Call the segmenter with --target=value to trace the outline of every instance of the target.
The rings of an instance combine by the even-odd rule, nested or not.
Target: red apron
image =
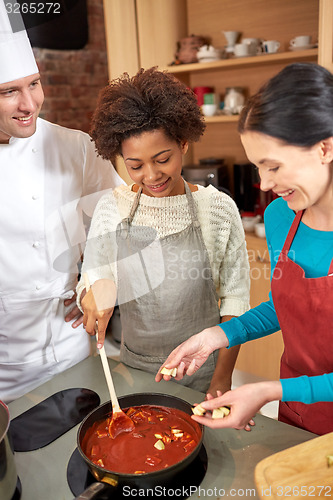
[[[282,333],[285,347],[281,360],[280,374],[281,378],[291,378],[303,375],[314,376],[332,372],[333,366],[333,258],[327,276],[316,278],[306,278],[303,269],[288,257],[288,253],[302,217],[304,211],[300,211],[296,215],[288,234],[273,274],[271,288],[274,305]],[[311,404],[306,404],[299,402],[280,402],[279,409],[279,420],[286,423],[302,428],[317,434],[324,434],[333,431],[333,402],[322,402]]]

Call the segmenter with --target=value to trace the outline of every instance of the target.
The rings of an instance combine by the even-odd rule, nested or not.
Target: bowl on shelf
[[[244,230],[248,232],[254,232],[255,228],[255,225],[260,222],[260,216],[255,214],[251,212],[243,212],[241,217]]]
[[[216,113],[218,108],[216,104],[203,104],[201,107],[202,111],[205,117],[206,116],[214,116]]]
[[[254,232],[257,237],[261,238],[265,238],[265,227],[264,222],[256,222],[254,226]]]
[[[221,50],[216,48],[211,45],[204,45],[198,50],[197,55],[198,62],[210,62],[215,61],[221,59],[222,53],[221,55]]]

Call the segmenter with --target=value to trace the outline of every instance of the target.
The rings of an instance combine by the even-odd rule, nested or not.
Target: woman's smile
[[[327,140],[310,147],[300,147],[288,144],[279,139],[254,131],[247,131],[241,135],[241,140],[249,160],[257,166],[260,178],[260,188],[264,191],[272,190],[276,195],[283,198],[291,209],[295,211],[308,209],[321,204],[329,206],[331,200],[330,193],[332,182],[330,175],[330,164],[322,162],[322,156]]]
[[[279,192],[274,190],[273,192],[278,196],[283,198],[286,202],[291,201],[292,198],[294,193],[295,193],[295,190],[291,189],[283,191],[281,191]]]
[[[139,135],[133,136],[123,141],[122,146],[122,153],[127,170],[129,175],[135,184],[142,188],[143,194],[155,197],[162,197],[180,195],[185,193],[184,182],[181,176],[183,155],[187,152],[188,145],[187,142],[180,144],[174,140],[170,139],[163,130],[159,129],[151,131],[144,132]]]
[[[146,187],[151,190],[157,192],[161,192],[168,187],[167,186],[167,185],[170,180],[170,176],[169,178],[164,181],[164,182],[154,185],[147,185]]]

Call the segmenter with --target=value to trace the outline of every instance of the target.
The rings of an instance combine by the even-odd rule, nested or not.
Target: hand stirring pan
[[[119,434],[123,432],[128,432],[132,431],[135,427],[133,421],[121,410],[115,390],[109,366],[105,350],[104,345],[99,350],[100,355],[104,371],[105,376],[109,391],[112,404],[112,416],[111,421],[109,427],[109,433],[112,438],[114,438]],[[84,279],[86,291],[87,293],[90,289],[90,285],[87,273],[84,273]],[[98,338],[98,331],[96,334],[96,338]]]

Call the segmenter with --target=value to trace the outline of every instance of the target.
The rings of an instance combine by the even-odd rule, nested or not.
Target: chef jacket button
[[[40,246],[40,242],[39,241],[35,241],[32,246],[35,248],[38,248]]]
[[[41,289],[41,285],[36,284],[38,285],[35,286],[36,290],[40,290]]]
[[[34,194],[33,196],[32,194],[32,199],[35,200],[39,199],[38,198],[38,195]]]
[[[35,153],[38,151],[36,148],[32,148],[32,152]]]

